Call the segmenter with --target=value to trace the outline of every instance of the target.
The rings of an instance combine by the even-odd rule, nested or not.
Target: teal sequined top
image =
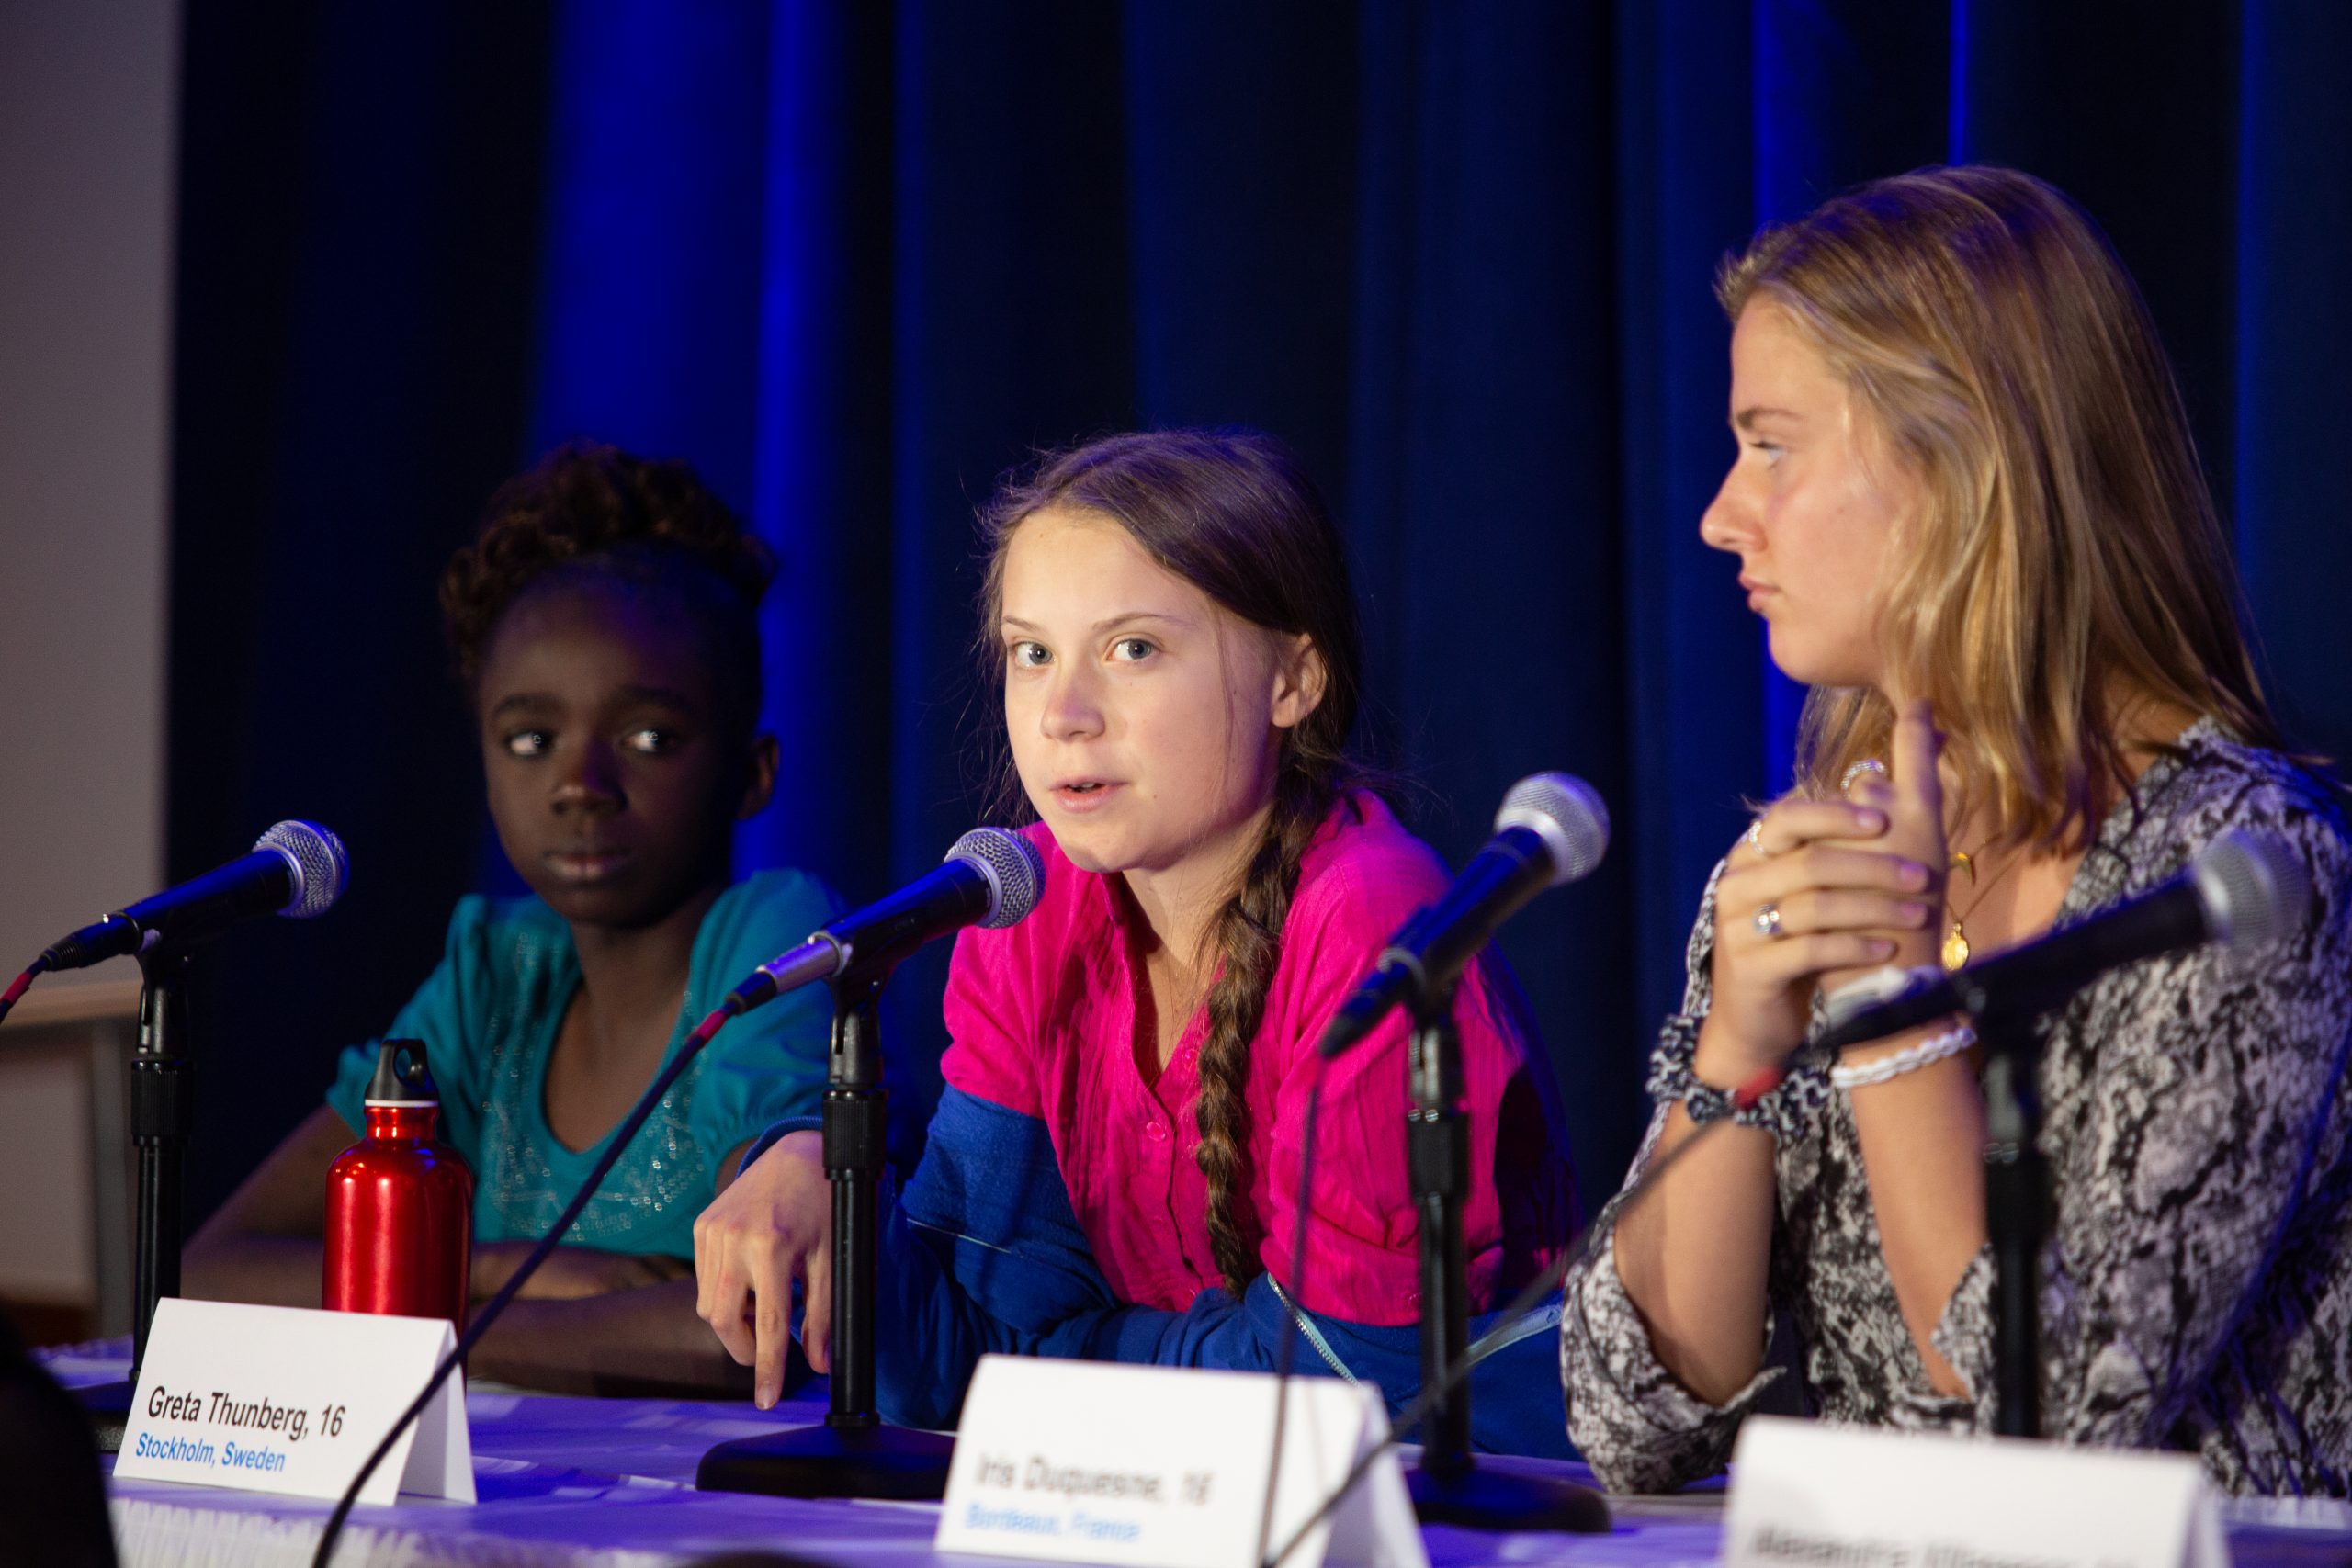
[[[537,1239],[555,1222],[610,1140],[574,1151],[556,1139],[544,1115],[544,1079],[560,1023],[582,976],[568,925],[537,897],[495,901],[473,895],[457,904],[441,962],[398,1014],[385,1038],[422,1038],[443,1102],[441,1137],[458,1150],[476,1173],[475,1236],[480,1243]],[[608,1251],[692,1258],[692,1223],[715,1194],[716,1175],[727,1155],[782,1118],[816,1115],[824,1089],[831,1016],[830,992],[813,987],[729,1021],[673,1086],[609,1174],[566,1241]],[[706,914],[692,951],[685,998],[668,1052],[751,971],[838,916],[839,902],[818,880],[793,870],[770,870],[729,887]],[[344,1051],[326,1102],[356,1130],[363,1125],[365,1090],[379,1056],[376,1042]]]

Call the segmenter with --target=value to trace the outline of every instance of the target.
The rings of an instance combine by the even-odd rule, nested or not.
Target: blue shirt
[[[884,1417],[913,1427],[954,1427],[978,1359],[985,1353],[1022,1354],[1223,1370],[1273,1371],[1285,1317],[1295,1325],[1294,1371],[1337,1377],[1379,1389],[1393,1417],[1420,1392],[1419,1326],[1363,1325],[1298,1307],[1267,1272],[1253,1278],[1238,1303],[1218,1285],[1201,1290],[1182,1312],[1122,1303],[1099,1266],[1065,1188],[1059,1159],[1043,1122],[948,1087],[933,1117],[922,1162],[901,1199],[885,1204],[875,1327],[876,1405]],[[1470,1318],[1471,1341],[1495,1337],[1496,1349],[1470,1373],[1471,1443],[1487,1450],[1569,1459],[1556,1350],[1562,1299],[1556,1293],[1521,1318],[1507,1321],[1498,1309]],[[746,1154],[747,1162],[798,1123],[784,1122]]]
[[[440,1137],[458,1150],[476,1174],[474,1228],[477,1241],[537,1240],[557,1219],[611,1139],[575,1152],[558,1140],[546,1122],[546,1072],[561,1019],[581,981],[569,925],[537,897],[495,901],[476,895],[460,900],[451,919],[444,958],[394,1020],[385,1038],[421,1038],[443,1103]],[[609,1251],[692,1258],[692,1222],[715,1195],[716,1175],[728,1154],[781,1119],[817,1113],[824,1089],[831,1020],[830,992],[811,987],[729,1022],[675,1083],[603,1183],[565,1240]],[[789,869],[762,872],[725,890],[704,918],[692,950],[684,1002],[664,1055],[665,1065],[697,1022],[752,968],[798,942],[841,912],[837,898],[816,879]],[[376,1042],[344,1051],[326,1101],[356,1129],[364,1126],[364,1094],[379,1054]]]

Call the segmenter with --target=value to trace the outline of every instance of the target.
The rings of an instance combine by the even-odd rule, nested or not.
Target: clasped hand
[[[824,1168],[821,1134],[806,1130],[786,1134],[765,1151],[714,1200],[694,1224],[698,1312],[737,1363],[754,1367],[754,1401],[762,1409],[773,1406],[781,1396],[788,1347],[792,1280],[801,1279],[807,1298],[801,1346],[813,1371],[829,1372],[831,1303],[831,1190]]]
[[[1731,852],[1716,889],[1711,1007],[1699,1039],[1694,1071],[1706,1081],[1728,1089],[1787,1057],[1806,1037],[1814,996],[1884,964],[1913,966],[1934,961],[1940,919],[1946,845],[1938,761],[1941,741],[1927,702],[1906,704],[1894,727],[1891,778],[1865,773],[1839,801],[1790,797],[1774,804]]]

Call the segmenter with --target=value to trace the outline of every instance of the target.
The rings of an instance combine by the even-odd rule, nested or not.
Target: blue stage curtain
[[[199,1026],[210,1072],[249,1060],[273,1085],[243,1127],[209,1123],[196,1199],[212,1201],[322,1086],[331,1046],[373,1029],[431,960],[447,904],[481,874],[470,743],[435,668],[432,575],[499,475],[572,434],[689,458],[776,544],[786,566],[767,618],[769,710],[788,760],[776,807],[744,835],[744,863],[806,863],[860,899],[922,869],[977,816],[995,698],[975,676],[976,502],[1034,449],[1136,423],[1247,422],[1289,439],[1330,494],[1352,542],[1372,667],[1368,752],[1419,781],[1408,815],[1458,862],[1516,777],[1563,767],[1596,783],[1616,818],[1611,858],[1591,883],[1535,906],[1507,935],[1562,1079],[1587,1192],[1613,1185],[1637,1136],[1647,1035],[1679,991],[1683,936],[1708,867],[1787,773],[1796,703],[1696,522],[1727,461],[1725,325],[1710,295],[1713,267],[1754,230],[1858,180],[1958,156],[2016,164],[2057,180],[2108,226],[2165,330],[2246,568],[2276,693],[2305,742],[2335,756],[2352,749],[2352,703],[2335,677],[2351,646],[2331,425],[2349,401],[2352,8],[2280,0],[2187,0],[2149,14],[2109,0],[1640,0],[1418,5],[759,3],[254,7],[197,0],[188,12],[174,615],[172,864],[195,872],[298,808],[349,830],[356,867],[349,907],[308,933],[251,933],[220,947]],[[926,1062],[938,1050],[939,951],[907,973],[899,1049]]]

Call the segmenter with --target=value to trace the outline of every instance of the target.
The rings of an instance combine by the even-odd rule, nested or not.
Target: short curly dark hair
[[[535,468],[503,483],[489,501],[477,541],[455,553],[442,575],[438,594],[459,679],[471,695],[490,641],[508,608],[548,578],[582,574],[643,590],[683,595],[693,625],[705,637],[729,715],[749,734],[761,706],[761,663],[757,608],[776,571],[774,552],[683,461],[639,458],[609,445],[571,441],[549,452]]]

